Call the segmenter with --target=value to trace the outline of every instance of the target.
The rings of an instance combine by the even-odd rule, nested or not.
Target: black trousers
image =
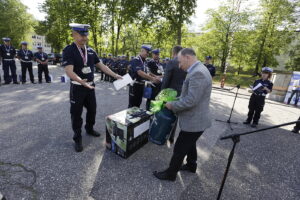
[[[202,134],[204,132],[189,132],[181,131],[175,143],[173,155],[170,162],[169,167],[167,170],[167,173],[172,176],[175,176],[180,169],[183,163],[185,157],[187,156],[187,165],[192,166],[196,166],[197,164],[197,152],[196,143],[199,138]]]
[[[140,107],[140,104],[141,106],[144,90],[144,85],[142,84],[134,84],[134,85],[129,87],[129,103],[128,108],[135,107]]]
[[[175,135],[177,127],[178,122],[178,118],[177,118],[174,124],[174,126],[170,134],[169,139],[170,140],[174,140]]]
[[[71,84],[70,91],[70,97],[71,109],[70,107],[71,118],[72,128],[74,132],[73,140],[76,142],[80,140],[81,140],[81,129],[83,122],[82,118],[81,116],[83,111],[83,107],[87,108],[86,119],[86,123],[85,128],[87,132],[89,132],[93,131],[93,127],[95,123],[96,111],[96,107],[97,107],[96,103],[95,90],[93,89],[89,89],[83,86],[79,85]]]
[[[261,114],[262,110],[263,111],[265,103],[265,96],[261,96],[253,94],[252,94],[250,98],[250,99],[248,107],[249,109],[247,121],[250,122],[252,121],[252,119],[254,124],[258,124]]]
[[[291,96],[289,98],[287,104],[291,104],[290,103],[294,95],[296,94],[296,96],[295,103],[294,103],[296,106],[299,100],[300,92],[299,90],[292,90]]]
[[[46,82],[50,82],[51,81],[49,75],[48,65],[46,65],[38,64],[38,76],[39,82],[42,82],[42,73],[44,72]]]
[[[19,82],[17,80],[16,67],[15,62],[14,60],[8,61],[10,60],[3,60],[2,65],[3,63],[3,65],[4,79],[5,83],[9,83],[13,80],[14,84],[15,83]],[[11,72],[11,77],[9,72],[9,71]]]
[[[146,104],[146,110],[150,110],[151,101],[154,100],[155,100],[155,98],[159,93],[161,90],[161,84],[155,84],[155,87],[151,86],[152,90],[151,98],[149,99],[147,99]]]
[[[101,81],[104,80],[104,72],[101,71],[100,74],[101,72]]]
[[[22,82],[25,83],[26,81],[26,71],[28,70],[31,82],[33,83],[34,82],[34,78],[33,71],[32,62],[22,62],[21,60],[22,79]]]

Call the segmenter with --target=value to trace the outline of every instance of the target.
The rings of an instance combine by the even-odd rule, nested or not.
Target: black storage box
[[[151,113],[142,109],[135,107],[133,107],[117,113],[106,117],[106,145],[107,149],[108,149],[124,158],[128,158],[132,154],[148,142],[148,135],[150,124],[150,119],[152,115]]]

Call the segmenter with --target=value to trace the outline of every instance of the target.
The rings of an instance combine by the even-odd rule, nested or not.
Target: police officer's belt
[[[135,81],[134,84],[145,85],[145,82],[141,82]]]
[[[72,84],[79,85],[83,85],[78,82],[76,81],[71,81]],[[87,84],[92,85],[94,84],[93,80],[92,82],[86,82]]]
[[[254,95],[259,96],[266,96],[266,94],[259,94],[253,93]]]
[[[21,62],[30,63],[33,61],[26,61],[21,59]]]
[[[11,61],[15,59],[2,59],[6,61]]]

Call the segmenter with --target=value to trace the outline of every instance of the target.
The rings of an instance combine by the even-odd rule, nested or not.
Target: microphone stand
[[[254,133],[263,131],[272,129],[297,123],[300,123],[300,120],[296,121],[295,121],[278,125],[272,126],[265,128],[255,130],[237,134],[232,134],[227,136],[221,137],[220,141],[221,140],[232,139],[233,143],[233,146],[228,158],[228,161],[223,178],[221,184],[217,198],[217,200],[220,200],[222,193],[226,180],[229,170],[232,160],[233,160],[235,148],[238,142],[240,142],[240,136],[242,136]]]
[[[239,88],[240,90],[240,85],[238,85],[236,86],[237,90],[235,94],[234,102],[233,103],[229,117],[229,119],[227,121],[216,119],[216,121],[227,123],[228,123],[231,130],[233,130],[232,126],[231,128],[231,123],[235,124],[239,124],[236,122],[232,122],[231,119],[235,104],[238,94]],[[232,87],[231,91],[233,89]]]

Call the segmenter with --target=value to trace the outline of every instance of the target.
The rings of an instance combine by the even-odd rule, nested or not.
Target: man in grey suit
[[[169,61],[166,67],[164,77],[162,83],[161,89],[171,88],[177,91],[178,96],[180,96],[183,83],[186,77],[186,72],[179,68],[178,55],[178,54],[182,48],[181,46],[176,46],[172,48],[173,59],[170,61]],[[177,120],[172,131],[169,138],[170,143],[173,143],[174,141],[174,137],[176,130],[177,124]]]
[[[175,181],[178,170],[183,170],[195,173],[197,168],[197,155],[196,142],[205,130],[211,126],[211,119],[209,107],[212,87],[212,80],[209,70],[199,61],[198,61],[194,50],[189,48],[185,48],[178,53],[178,57],[180,68],[188,72],[182,88],[182,92],[179,101],[167,102],[166,107],[178,115],[179,121],[179,125],[181,130],[174,146],[174,152],[168,169],[162,172],[153,172],[154,176],[162,180]],[[187,156],[187,163],[182,166],[185,156]]]

